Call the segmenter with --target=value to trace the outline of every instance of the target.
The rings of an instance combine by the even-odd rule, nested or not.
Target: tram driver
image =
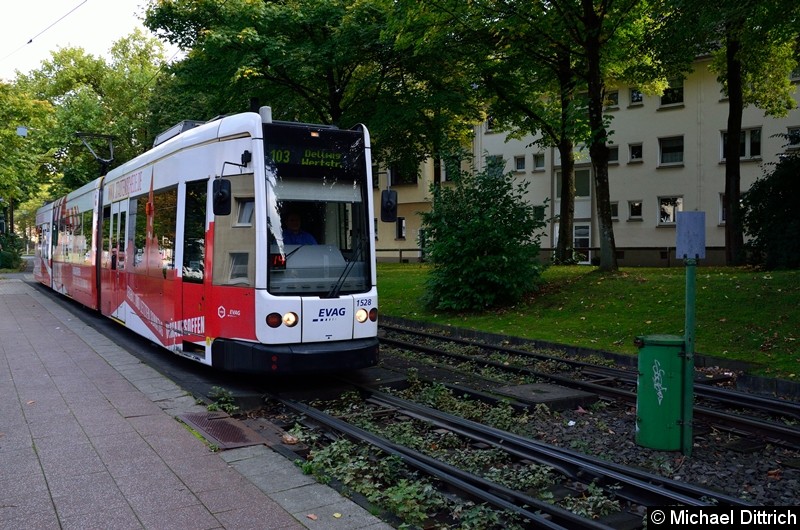
[[[298,212],[293,211],[288,213],[284,221],[283,236],[283,243],[286,245],[316,245],[317,242],[313,235],[302,229],[302,218]]]

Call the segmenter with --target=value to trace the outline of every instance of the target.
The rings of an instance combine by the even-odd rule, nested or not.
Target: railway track
[[[683,482],[667,479],[636,469],[616,464],[573,451],[547,444],[472,421],[370,388],[356,387],[363,401],[363,408],[369,408],[381,425],[412,420],[425,424],[427,429],[438,433],[447,432],[464,439],[477,451],[492,449],[505,452],[519,465],[527,465],[532,462],[551,469],[556,477],[555,481],[575,489],[575,484],[603,488],[607,496],[621,503],[618,511],[597,519],[567,510],[551,500],[546,501],[488,479],[375,433],[381,429],[366,429],[349,422],[346,414],[332,414],[323,410],[328,405],[318,401],[313,406],[293,399],[272,398],[308,421],[315,429],[324,428],[330,437],[345,436],[362,444],[370,444],[386,454],[400,459],[407,465],[466,497],[491,506],[497,510],[513,514],[515,519],[524,521],[524,527],[583,529],[605,529],[640,528],[644,507],[672,505],[693,506],[750,506],[748,502]],[[365,421],[362,414],[358,423]]]
[[[573,389],[594,393],[600,396],[630,404],[636,404],[636,374],[628,370],[617,369],[547,354],[493,345],[390,326],[382,325],[383,331],[390,331],[427,342],[453,343],[470,348],[473,352],[468,354],[450,351],[441,347],[381,335],[382,343],[393,347],[493,368],[499,371],[524,375]],[[705,423],[713,428],[722,429],[739,436],[753,437],[768,443],[777,444],[794,449],[800,449],[800,430],[794,425],[800,417],[800,404],[792,401],[770,398],[698,383],[695,387],[695,398],[703,404],[695,404],[693,411],[695,421]],[[573,371],[567,375],[542,371],[529,367],[541,362],[555,362],[570,367]],[[498,354],[513,357],[513,361],[497,361],[488,357]],[[750,415],[752,411],[761,415],[784,420],[780,422]],[[720,404],[727,408],[720,409]]]

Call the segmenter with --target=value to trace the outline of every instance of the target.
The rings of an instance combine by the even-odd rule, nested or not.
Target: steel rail
[[[391,331],[462,344],[498,352],[564,363],[574,367],[603,372],[614,378],[629,384],[636,384],[636,377],[631,371],[596,365],[586,362],[512,348],[488,344],[463,338],[438,335],[427,331],[413,330],[387,324],[381,324],[381,328]],[[694,388],[696,396],[736,406],[760,410],[772,415],[779,414],[800,419],[800,403],[787,400],[755,395],[745,392],[714,387],[697,381]],[[386,338],[387,341],[393,341],[397,339]]]
[[[533,522],[537,528],[545,528],[553,530],[571,530],[575,529],[598,530],[612,530],[612,527],[575,514],[557,506],[523,494],[449,465],[421,453],[389,441],[384,438],[347,423],[319,410],[294,400],[277,397],[275,399],[299,413],[307,416],[315,421],[355,439],[368,443],[391,455],[395,455],[408,465],[422,471],[451,486],[492,505],[519,515]],[[543,513],[535,513],[525,508],[526,505]]]
[[[395,346],[471,362],[475,362],[501,370],[521,373],[552,382],[565,387],[591,392],[627,402],[632,404],[636,403],[636,394],[628,390],[615,388],[596,383],[576,380],[569,377],[542,372],[525,367],[516,367],[489,360],[477,358],[473,356],[449,352],[427,346],[381,337],[381,341]],[[769,442],[795,449],[800,448],[800,430],[792,427],[776,423],[723,413],[706,407],[696,406],[692,409],[696,419],[703,419],[719,426],[727,428],[738,435],[755,435]]]
[[[692,506],[728,505],[733,506],[752,506],[748,502],[687,483],[670,479],[618,464],[610,462],[527,438],[440,411],[372,389],[360,388],[361,392],[378,402],[382,402],[409,415],[473,439],[478,440],[525,459],[536,461],[554,468],[571,477],[586,482],[586,474],[606,485],[622,485],[616,494],[629,501],[649,506],[667,505],[676,503]],[[705,499],[715,499],[712,504]]]

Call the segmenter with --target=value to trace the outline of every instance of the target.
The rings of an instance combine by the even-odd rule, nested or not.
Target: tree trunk
[[[575,88],[575,82],[569,53],[561,53],[558,60],[558,74],[560,86],[561,109],[560,130],[560,138],[557,145],[561,161],[561,191],[559,215],[559,235],[556,248],[555,257],[556,263],[572,263],[574,248],[573,234],[575,198],[575,183],[573,142],[570,138],[569,127],[570,112]]]
[[[741,198],[740,149],[740,138],[742,130],[743,100],[742,75],[742,66],[738,58],[740,43],[734,31],[729,28],[726,37],[727,84],[728,90],[729,113],[727,127],[727,139],[724,147],[725,153],[725,250],[726,264],[730,266],[741,265],[744,261],[743,247],[744,243],[740,202]]]
[[[561,160],[561,191],[559,215],[559,231],[555,259],[556,263],[570,263],[573,258],[574,245],[573,240],[575,189],[574,159],[573,144],[568,138],[559,142],[558,149]]]
[[[600,240],[600,258],[599,269],[606,272],[618,270],[611,212],[610,190],[608,168],[609,149],[606,144],[608,135],[603,118],[603,112],[605,96],[605,86],[601,68],[600,51],[602,47],[600,36],[602,32],[602,20],[595,11],[592,0],[583,0],[584,22],[586,29],[586,37],[584,48],[586,53],[589,106],[589,120],[592,132],[592,140],[590,146],[590,153],[594,175],[595,191],[598,222],[598,232]]]

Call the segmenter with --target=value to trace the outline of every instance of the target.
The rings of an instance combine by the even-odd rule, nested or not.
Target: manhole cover
[[[189,413],[178,416],[179,419],[199,432],[210,442],[215,444],[221,449],[231,449],[241,447],[265,444],[264,438],[241,422],[229,416],[223,412],[202,412],[200,413]]]

